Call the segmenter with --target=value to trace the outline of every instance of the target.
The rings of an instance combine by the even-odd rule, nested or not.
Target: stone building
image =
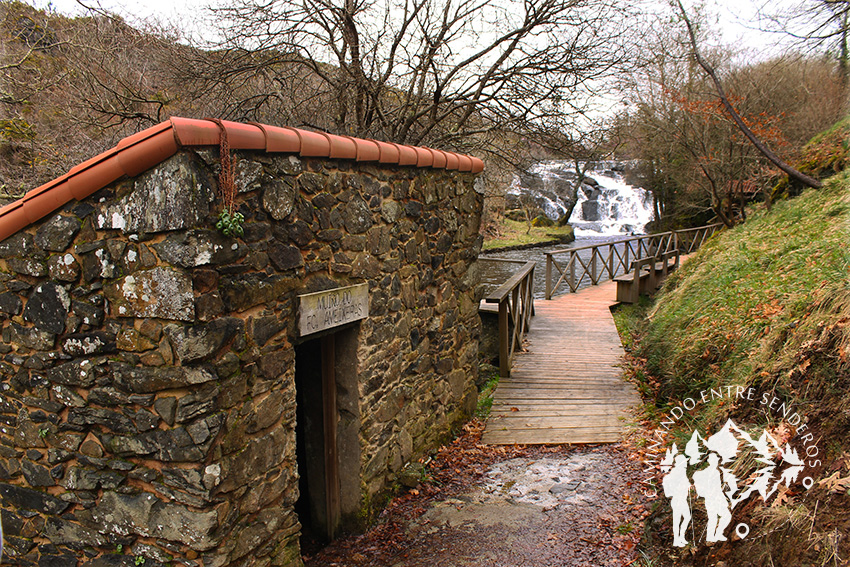
[[[363,525],[383,500],[399,470],[432,450],[474,408],[479,328],[476,291],[482,195],[475,190],[481,160],[447,152],[261,125],[176,118],[121,141],[117,146],[0,209],[0,423],[0,494],[6,563],[43,566],[104,565],[299,565],[299,537],[306,532],[326,538]],[[245,217],[228,237],[215,227],[222,208]]]

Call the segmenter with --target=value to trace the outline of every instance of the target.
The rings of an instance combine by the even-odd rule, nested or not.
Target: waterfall
[[[646,224],[653,219],[652,195],[643,188],[630,185],[624,181],[623,172],[628,164],[615,161],[595,162],[586,172],[586,179],[576,193],[577,201],[569,220],[575,229],[578,236],[596,236],[638,233],[644,233]],[[549,161],[539,163],[532,167],[527,174],[516,175],[506,198],[508,208],[518,208],[520,201],[535,206],[545,215],[553,220],[559,219],[566,211],[573,198],[573,187],[577,178],[572,161]]]

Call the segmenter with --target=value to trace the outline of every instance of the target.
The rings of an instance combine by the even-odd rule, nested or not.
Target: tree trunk
[[[693,26],[680,0],[675,0],[688,30],[689,37],[694,57],[697,62],[713,81],[714,85],[724,107],[738,128],[763,155],[781,170],[794,179],[809,187],[820,188],[824,185],[819,181],[807,175],[788,165],[771,150],[765,146],[757,136],[748,128],[730,102],[715,71],[711,65],[703,59],[699,51]]]

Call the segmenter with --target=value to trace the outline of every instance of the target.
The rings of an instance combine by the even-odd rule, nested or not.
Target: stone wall
[[[341,427],[353,430],[358,442],[341,452],[340,466],[356,472],[357,494],[343,494],[347,522],[366,519],[404,465],[428,452],[474,407],[479,328],[476,291],[481,197],[472,174],[401,167],[384,169],[355,163],[246,152],[236,153],[237,204],[246,219],[242,238],[226,238],[213,228],[221,205],[217,192],[218,152],[184,150],[138,178],[120,181],[0,242],[0,317],[2,321],[0,408],[0,501],[6,544],[4,561],[22,565],[210,565],[299,565],[295,420],[296,295],[368,281],[371,315],[356,325],[354,391],[341,391]]]

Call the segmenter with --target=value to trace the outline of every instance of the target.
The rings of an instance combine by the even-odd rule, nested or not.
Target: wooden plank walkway
[[[624,352],[609,307],[615,303],[615,282],[608,281],[572,294],[567,294],[548,300],[535,300],[535,313],[527,337],[527,350],[516,355],[510,377],[501,379],[495,392],[493,404],[482,441],[487,444],[545,444],[617,442],[620,438],[628,408],[639,403],[640,399],[634,387],[623,379],[619,363]]]

